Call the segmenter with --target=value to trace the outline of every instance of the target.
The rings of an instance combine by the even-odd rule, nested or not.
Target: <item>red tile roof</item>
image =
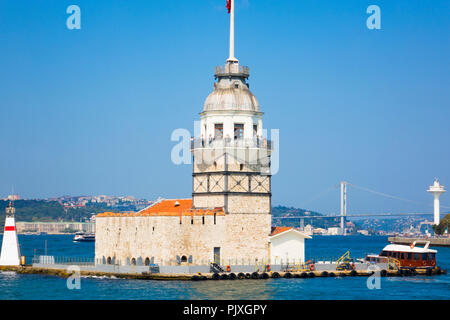
[[[98,217],[115,216],[190,216],[219,215],[225,215],[223,208],[203,209],[192,209],[192,199],[171,199],[169,200],[164,200],[160,201],[149,207],[138,212],[124,213],[117,213],[107,212],[101,213],[97,215]]]
[[[273,236],[280,233],[284,232],[288,230],[293,229],[293,227],[273,227],[271,228],[271,232],[270,236]]]

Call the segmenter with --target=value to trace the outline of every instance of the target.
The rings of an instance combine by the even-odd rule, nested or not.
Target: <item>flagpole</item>
[[[231,0],[230,20],[230,40],[229,57],[227,61],[232,62],[236,62],[237,60],[234,55],[234,15],[235,1],[237,0]]]

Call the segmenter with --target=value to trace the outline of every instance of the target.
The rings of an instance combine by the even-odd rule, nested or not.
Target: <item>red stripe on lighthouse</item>
[[[13,226],[5,226],[4,232],[5,231],[15,231],[15,227]]]

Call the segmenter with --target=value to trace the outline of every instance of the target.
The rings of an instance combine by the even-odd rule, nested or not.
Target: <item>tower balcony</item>
[[[268,140],[264,138],[259,138],[255,137],[254,139],[242,139],[220,138],[207,139],[201,138],[191,138],[191,151],[197,149],[213,149],[236,148],[246,148],[263,149],[269,151],[269,153],[273,150],[273,146],[272,141]]]
[[[240,66],[237,64],[227,64],[224,66],[216,66],[215,68],[215,72],[214,74],[216,78],[227,77],[241,77],[248,78],[250,74],[248,66]]]

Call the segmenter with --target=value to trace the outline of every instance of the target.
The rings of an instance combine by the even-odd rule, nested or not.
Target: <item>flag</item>
[[[231,9],[231,1],[233,0],[227,0],[227,6],[226,6],[228,10],[228,13],[230,13]]]

